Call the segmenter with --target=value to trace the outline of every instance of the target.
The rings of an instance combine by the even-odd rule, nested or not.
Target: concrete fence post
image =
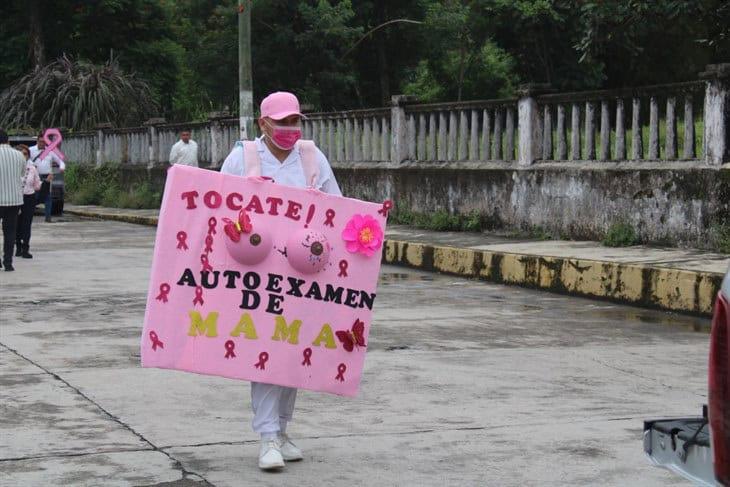
[[[159,139],[156,125],[162,124],[167,121],[163,118],[151,118],[142,125],[148,127],[148,143],[149,159],[148,168],[152,168],[161,163],[159,151]]]
[[[706,80],[704,119],[704,156],[707,164],[720,165],[730,161],[730,63],[708,65],[700,77]]]
[[[95,158],[95,163],[97,167],[102,165],[106,162],[105,159],[105,130],[111,129],[113,127],[111,123],[100,123],[95,126],[97,141],[97,146]]]
[[[549,86],[544,84],[527,84],[520,86],[518,92],[519,96],[518,103],[518,131],[519,135],[518,144],[518,163],[522,166],[529,166],[542,157],[542,119],[537,101],[536,96],[550,91]]]
[[[224,137],[223,128],[221,122],[222,119],[230,118],[230,113],[226,111],[216,111],[208,114],[210,137],[210,143],[211,147],[210,151],[211,155],[210,168],[219,168],[227,155],[226,149],[224,146]]]
[[[408,130],[404,104],[415,101],[415,97],[406,95],[393,95],[391,99],[391,163],[399,164],[408,158],[408,145],[407,136]]]

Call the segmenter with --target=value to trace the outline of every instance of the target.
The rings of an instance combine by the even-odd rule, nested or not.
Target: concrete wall
[[[719,167],[697,162],[665,162],[653,163],[597,163],[593,162],[543,163],[525,167],[495,163],[405,163],[398,165],[379,163],[334,163],[335,174],[345,196],[373,201],[394,200],[397,209],[423,213],[432,213],[439,210],[463,214],[475,211],[483,214],[492,229],[528,229],[538,226],[564,238],[600,240],[611,225],[618,222],[630,222],[644,242],[703,248],[709,247],[712,225],[730,224],[730,163]],[[164,186],[166,170],[158,167],[122,166],[122,187],[132,186],[149,180],[157,187]]]
[[[369,164],[337,164],[336,173],[343,192],[348,196],[374,201],[392,198],[399,209],[425,213],[443,209],[453,214],[477,211],[485,215],[493,228],[529,228],[538,225],[565,238],[600,240],[612,224],[622,221],[632,224],[643,241],[698,247],[707,247],[710,227],[715,224],[730,224],[730,164],[720,168],[700,163],[615,163],[566,163],[543,163],[527,167],[506,167],[501,164],[402,164],[397,167]]]

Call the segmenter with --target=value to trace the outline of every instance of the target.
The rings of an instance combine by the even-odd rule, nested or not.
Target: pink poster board
[[[174,369],[352,396],[357,393],[365,358],[380,265],[383,236],[390,203],[377,204],[325,194],[315,190],[288,187],[258,178],[245,178],[176,164],[168,172],[157,231],[141,345],[142,366]]]

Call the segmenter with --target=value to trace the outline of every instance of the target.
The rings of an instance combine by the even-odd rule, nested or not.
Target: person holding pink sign
[[[304,188],[310,187],[326,193],[341,196],[341,192],[327,158],[311,141],[300,140],[302,134],[300,105],[296,96],[287,92],[275,92],[265,97],[260,106],[261,115],[258,122],[263,135],[254,141],[238,141],[225,161],[220,172],[228,174],[269,178],[279,184]],[[252,407],[254,415],[252,423],[253,430],[262,436],[258,462],[261,469],[270,470],[283,468],[286,461],[297,461],[303,458],[301,450],[292,442],[287,434],[287,425],[292,419],[298,389],[265,383],[251,382]]]

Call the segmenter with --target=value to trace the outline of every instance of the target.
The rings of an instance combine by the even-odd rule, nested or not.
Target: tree
[[[268,92],[284,89],[295,91],[305,104],[319,110],[383,106],[396,93],[414,94],[426,102],[512,96],[519,82],[546,82],[559,90],[577,90],[693,80],[708,62],[727,62],[730,49],[730,3],[726,0],[630,0],[625,2],[588,0],[347,0],[252,0],[252,49],[255,104]],[[4,49],[0,53],[0,91],[47,59],[55,59],[64,54],[96,64],[104,63],[112,53],[122,69],[148,82],[162,115],[171,120],[202,119],[210,110],[237,109],[237,0],[27,0],[7,0],[0,21]]]
[[[579,14],[580,36],[574,48],[581,54],[581,63],[593,63],[600,66],[603,76],[602,85],[608,87],[639,85],[696,79],[697,75],[711,59],[711,51],[697,42],[708,37],[708,27],[722,8],[723,0],[714,0],[701,2],[694,0],[669,0],[658,2],[651,0],[633,0],[629,2],[580,2],[576,0],[574,7]]]
[[[41,22],[41,4],[40,0],[29,0],[28,3],[29,22],[28,20],[29,42],[29,57],[34,68],[45,65],[45,47],[43,29]]]
[[[45,66],[37,68],[20,79],[0,95],[0,126],[12,128],[57,126],[75,129],[90,129],[100,122],[110,122],[118,126],[138,125],[157,111],[149,86],[134,75],[122,71],[116,60],[111,59],[101,66],[82,61],[75,61],[65,56]]]
[[[452,0],[440,1],[429,0],[421,2],[425,12],[424,28],[429,34],[426,41],[428,48],[423,58],[413,70],[409,82],[402,87],[406,93],[415,95],[426,101],[472,98],[491,98],[511,95],[519,79],[515,72],[515,63],[512,55],[500,47],[493,39],[495,28],[493,23],[483,18],[483,10],[488,2],[478,2],[463,0]]]
[[[138,77],[147,81],[162,110],[167,113],[171,111],[173,95],[176,91],[180,66],[179,57],[184,54],[173,38],[172,22],[175,5],[172,0],[96,0],[92,2],[77,0],[33,0],[29,2],[18,0],[11,0],[6,11],[4,4],[0,24],[4,32],[9,32],[11,47],[21,42],[25,49],[2,53],[0,60],[8,60],[13,69],[3,72],[5,66],[0,67],[0,74],[4,75],[0,88],[5,88],[20,77],[36,67],[44,65],[43,59],[56,59],[64,55],[94,63],[104,63],[113,55],[120,67],[128,72],[136,72]]]

